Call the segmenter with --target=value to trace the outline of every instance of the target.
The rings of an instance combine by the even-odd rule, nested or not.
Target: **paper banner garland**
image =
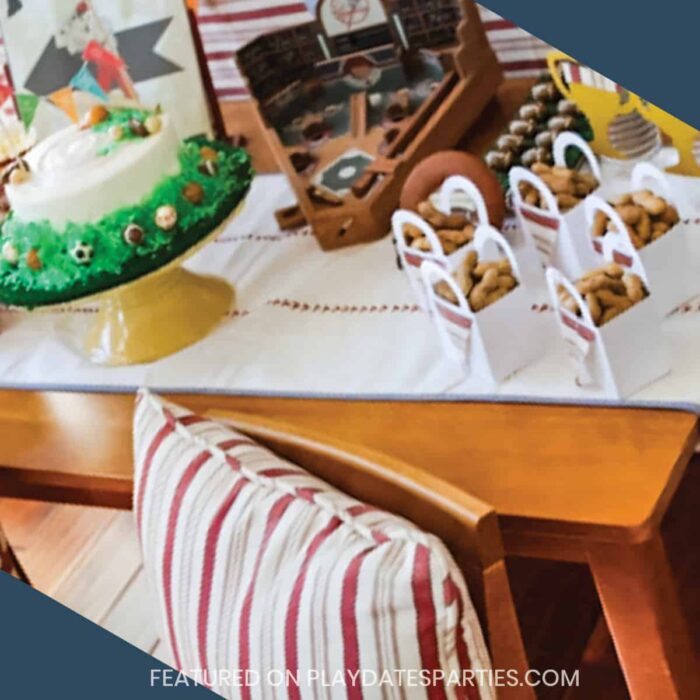
[[[47,95],[67,84],[80,69],[84,62],[93,62],[97,79],[104,90],[108,91],[118,86],[127,94],[134,90],[129,84],[155,79],[183,71],[181,66],[159,55],[155,48],[172,22],[172,16],[117,32],[115,36],[119,49],[118,54],[93,39],[87,43],[82,53],[73,54],[66,48],[60,47],[55,37],[51,38],[23,83],[23,88],[41,95]]]
[[[6,100],[10,98],[13,92],[13,88],[9,85],[5,85],[0,83],[0,106],[2,106]]]
[[[8,0],[8,6],[7,10],[8,12],[8,16],[11,17],[22,9],[22,5],[21,0]]]
[[[35,95],[23,93],[16,95],[16,101],[19,114],[25,129],[29,129],[33,121],[39,102],[39,97]]]
[[[149,105],[161,104],[173,116],[178,132],[185,136],[212,132],[206,92],[203,85],[193,31],[185,0],[153,0],[137,3],[130,0],[6,0],[0,0],[0,30],[12,69],[15,92],[36,94],[43,101],[68,86],[73,88],[78,113],[91,103],[124,96]],[[41,119],[41,128],[50,131],[62,121],[63,113],[50,107],[46,111],[40,105],[33,126]],[[11,4],[19,8],[11,15],[5,10]],[[41,20],[41,32],[36,29],[39,16]],[[70,106],[69,99],[62,106]]]
[[[72,122],[77,123],[79,119],[72,88],[70,87],[66,87],[52,93],[48,98],[50,102],[60,109],[65,112]]]
[[[85,61],[93,63],[96,67],[98,84],[103,91],[108,92],[117,85],[126,96],[133,99],[137,98],[126,64],[118,54],[112,52],[95,41],[90,41],[83,52],[82,56]]]
[[[74,89],[92,94],[99,98],[101,100],[107,100],[107,95],[91,72],[87,64],[84,64],[78,73],[70,80],[70,86]]]

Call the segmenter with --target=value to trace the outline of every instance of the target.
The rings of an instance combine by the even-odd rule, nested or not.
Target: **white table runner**
[[[278,234],[273,211],[294,201],[284,178],[267,175],[256,179],[243,213],[222,235],[187,264],[192,270],[222,275],[237,285],[237,310],[207,339],[171,357],[146,366],[103,368],[92,365],[80,352],[82,337],[94,315],[94,307],[68,307],[60,311],[31,313],[10,310],[0,311],[0,387],[13,388],[100,391],[130,391],[143,384],[159,390],[229,393],[363,396],[370,397],[503,399],[588,402],[602,399],[599,392],[577,388],[568,358],[558,341],[552,311],[533,310],[533,314],[552,339],[548,354],[494,390],[477,380],[465,379],[460,369],[444,358],[430,321],[417,307],[404,274],[397,269],[391,238],[371,244],[324,254],[308,230]],[[700,302],[694,300],[666,320],[663,328],[672,340],[674,371],[633,397],[634,403],[700,405]],[[689,192],[688,196],[700,195],[700,188]]]

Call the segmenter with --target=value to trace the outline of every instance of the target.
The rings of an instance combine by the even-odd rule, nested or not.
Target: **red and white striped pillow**
[[[200,417],[143,391],[139,396],[134,423],[135,475],[134,509],[148,577],[156,596],[176,666],[228,698],[272,697],[271,685],[284,681],[275,698],[333,697],[491,698],[490,688],[458,686],[464,671],[489,669],[489,660],[479,624],[460,572],[443,544],[407,521],[354,500],[222,424]],[[250,671],[248,687],[225,687],[231,670]],[[426,687],[420,679],[439,679]]]

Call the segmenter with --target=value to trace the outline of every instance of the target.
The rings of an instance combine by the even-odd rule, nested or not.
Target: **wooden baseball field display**
[[[438,0],[427,5],[419,0],[320,0],[315,21],[258,37],[236,53],[238,64],[249,85],[262,128],[279,165],[294,189],[298,206],[278,212],[278,220],[283,229],[308,222],[323,249],[328,250],[378,239],[389,233],[391,216],[396,208],[403,184],[411,171],[426,155],[455,145],[493,97],[502,78],[501,69],[488,41],[475,4],[470,0]]]

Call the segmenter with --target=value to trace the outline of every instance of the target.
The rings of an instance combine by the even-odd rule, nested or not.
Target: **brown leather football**
[[[490,223],[498,229],[502,226],[506,212],[504,193],[497,178],[481,158],[471,153],[456,151],[442,151],[428,157],[416,166],[407,179],[403,189],[400,201],[401,208],[415,211],[419,203],[426,200],[439,189],[447,178],[454,175],[461,175],[472,181],[480,190],[484,198],[489,214]]]

